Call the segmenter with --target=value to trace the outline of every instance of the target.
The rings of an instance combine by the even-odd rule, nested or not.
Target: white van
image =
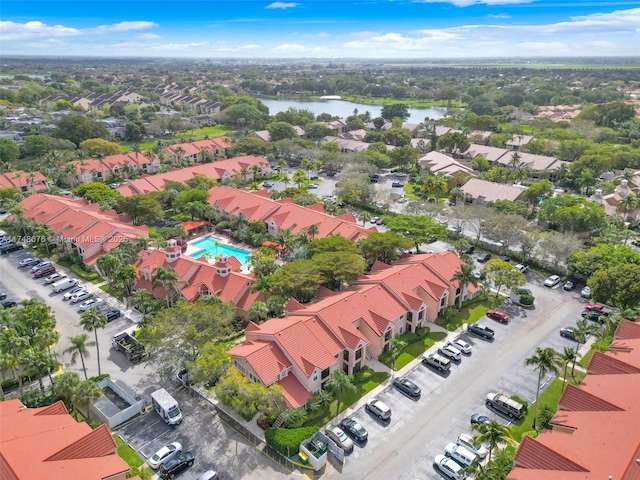
[[[54,292],[58,293],[67,290],[72,287],[77,285],[78,283],[79,282],[75,279],[69,278],[65,278],[63,279],[53,283],[51,286]]]
[[[449,443],[445,448],[445,455],[465,467],[469,466],[475,462],[479,458],[475,453],[463,446],[454,444],[455,443]]]
[[[181,412],[177,401],[163,388],[154,391],[151,395],[152,403],[155,410],[168,425],[177,425],[181,423],[183,419],[182,412]]]

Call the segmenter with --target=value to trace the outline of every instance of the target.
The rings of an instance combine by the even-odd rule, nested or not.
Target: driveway
[[[423,390],[420,400],[410,399],[392,387],[390,378],[375,396],[392,407],[392,417],[389,424],[381,423],[359,407],[347,412],[355,416],[369,432],[369,441],[363,448],[357,447],[340,473],[330,468],[327,478],[364,479],[437,479],[442,478],[432,465],[434,456],[443,453],[447,443],[454,442],[459,433],[470,431],[469,419],[472,413],[480,413],[508,424],[506,419],[489,410],[484,403],[485,395],[492,391],[502,391],[519,396],[531,403],[535,400],[537,373],[524,365],[524,360],[532,355],[537,347],[552,347],[560,351],[565,346],[575,346],[576,343],[559,336],[559,328],[568,325],[574,325],[583,308],[578,295],[539,286],[536,279],[526,285],[536,295],[536,309],[528,310],[507,303],[503,308],[511,317],[510,323],[505,325],[485,317],[481,320],[496,331],[495,341],[488,342],[472,334],[464,333],[460,336],[472,345],[472,354],[463,357],[459,364],[453,364],[449,375],[444,375],[419,363],[409,367],[401,373],[412,379]]]

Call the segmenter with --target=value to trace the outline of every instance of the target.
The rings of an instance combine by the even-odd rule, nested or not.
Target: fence
[[[319,478],[324,472],[315,472],[307,466],[294,462],[274,449],[261,439],[250,431],[243,425],[223,410],[216,405],[208,398],[195,389],[187,382],[183,380],[179,373],[178,378],[182,383],[187,393],[197,399],[199,403],[213,414],[218,416],[221,420],[232,428],[247,440],[259,451],[276,463],[288,471],[291,472],[301,468],[307,469],[306,471],[307,475],[313,475],[314,478]]]

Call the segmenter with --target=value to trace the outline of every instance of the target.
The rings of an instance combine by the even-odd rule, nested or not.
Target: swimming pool
[[[192,258],[199,258],[206,253],[209,253],[213,256],[222,254],[236,257],[245,268],[249,264],[248,257],[252,252],[221,243],[220,239],[213,237],[207,237],[192,244],[192,246],[200,250],[190,255]],[[215,244],[219,241],[218,245]]]

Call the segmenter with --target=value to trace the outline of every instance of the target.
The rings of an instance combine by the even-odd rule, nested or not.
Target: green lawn
[[[446,321],[440,317],[437,321],[438,324],[450,331],[454,331],[464,323],[473,323],[479,320],[485,314],[488,309],[495,308],[504,302],[504,297],[496,298],[494,294],[490,294],[488,299],[475,302],[463,307],[461,311],[457,312],[452,318]]]
[[[117,453],[120,458],[123,459],[132,470],[128,475],[138,475],[143,480],[151,480],[153,473],[148,466],[146,466],[142,458],[117,435],[113,434],[113,438],[117,445]]]
[[[578,364],[584,368],[587,368],[588,364],[596,350],[593,346],[580,360]]]
[[[404,367],[416,358],[417,358],[439,341],[446,337],[446,332],[430,332],[428,335],[422,338],[408,344],[399,355],[395,363],[395,370],[398,371]]]
[[[185,142],[189,138],[193,140],[201,140],[207,137],[219,137],[227,135],[233,132],[233,131],[221,125],[206,127],[180,132],[175,136],[169,136],[157,137],[156,141],[138,144],[140,149],[143,150],[149,149],[155,145],[157,140],[176,142]],[[133,148],[134,142],[119,142],[123,153],[130,151]]]
[[[114,288],[111,287],[107,284],[100,286],[99,288],[110,295],[115,298],[120,298],[121,295],[119,291]]]
[[[404,187],[403,188],[405,196],[408,200],[419,200],[419,197],[413,193],[415,185],[413,184],[405,183]]]
[[[345,396],[340,405],[340,412],[345,410],[369,392],[378,386],[387,379],[389,375],[385,372],[374,372],[365,380],[356,384],[356,392]],[[303,426],[313,426],[319,428],[326,424],[337,415],[336,412],[337,402],[335,399],[328,407],[318,412],[307,420]]]

